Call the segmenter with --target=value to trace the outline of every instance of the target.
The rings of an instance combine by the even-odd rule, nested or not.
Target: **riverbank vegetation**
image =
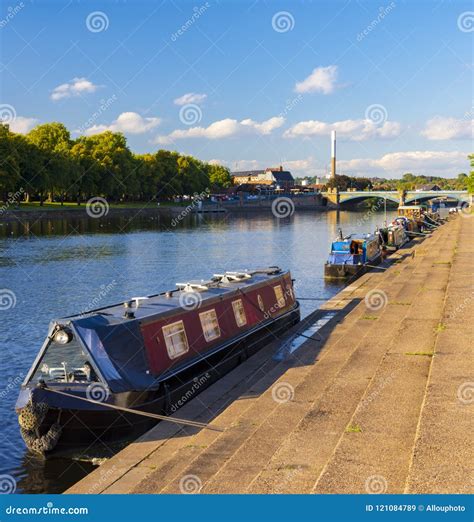
[[[415,190],[424,187],[428,188],[433,185],[438,187],[442,190],[465,190],[472,185],[474,178],[474,173],[469,174],[461,173],[455,178],[444,178],[436,176],[415,175],[411,173],[404,174],[401,179],[368,178],[362,177],[354,177],[343,175],[339,175],[334,179],[329,180],[328,185],[329,188],[337,188],[341,190],[355,189],[356,190],[376,190],[389,191]]]
[[[123,134],[107,131],[99,134],[72,139],[69,131],[62,123],[50,123],[37,126],[25,135],[13,133],[6,124],[0,124],[0,198],[6,201],[14,194],[19,194],[18,200],[27,202],[35,200],[40,202],[79,203],[97,195],[104,196],[109,202],[139,202],[156,200],[165,201],[177,196],[208,192],[229,187],[231,183],[230,171],[224,167],[203,162],[193,157],[166,150],[159,150],[155,153],[135,154],[130,150]]]

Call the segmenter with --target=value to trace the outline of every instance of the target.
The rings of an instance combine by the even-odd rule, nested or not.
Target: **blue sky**
[[[36,123],[63,121],[76,135],[94,133],[108,128],[124,132],[133,151],[140,152],[168,148],[225,164],[234,169],[263,168],[281,163],[298,175],[324,174],[330,162],[329,135],[334,128],[338,135],[338,172],[351,175],[399,176],[404,172],[451,176],[470,170],[465,156],[472,150],[472,39],[474,15],[470,1],[307,1],[121,1],[2,1],[0,14],[1,64],[0,111],[16,132],[25,132]]]

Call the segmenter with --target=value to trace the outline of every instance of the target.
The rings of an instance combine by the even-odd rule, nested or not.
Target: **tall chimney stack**
[[[334,129],[331,133],[331,178],[335,178],[336,174],[336,132]]]

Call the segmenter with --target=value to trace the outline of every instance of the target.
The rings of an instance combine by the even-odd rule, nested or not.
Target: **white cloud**
[[[364,141],[372,138],[389,139],[399,136],[401,132],[401,125],[397,122],[387,121],[379,125],[368,119],[362,119],[358,120],[346,120],[330,123],[314,120],[303,121],[294,125],[286,131],[283,136],[287,138],[318,136],[329,136],[331,131],[335,130],[339,138],[344,138],[353,141]]]
[[[156,143],[163,144],[168,144],[176,140],[190,138],[204,138],[213,140],[251,133],[263,135],[268,135],[274,130],[282,126],[285,120],[283,117],[273,117],[260,123],[250,119],[245,119],[239,122],[238,120],[228,118],[214,122],[207,127],[192,127],[188,129],[178,129],[165,136],[158,136],[155,140]]]
[[[473,139],[473,126],[472,113],[468,113],[464,119],[458,119],[447,117],[437,116],[427,121],[424,130],[420,133],[430,140],[470,139]]]
[[[336,82],[338,73],[338,67],[335,65],[331,65],[326,67],[316,67],[307,78],[300,82],[296,83],[294,90],[299,93],[304,93],[319,92],[325,94],[330,94],[335,90],[337,86]]]
[[[338,160],[338,172],[348,175],[353,175],[391,177],[398,177],[407,172],[423,175],[454,176],[461,172],[467,172],[469,169],[469,164],[467,158],[467,152],[421,151],[408,151],[400,152],[388,153],[377,159],[364,158],[360,159],[344,160]]]
[[[96,91],[100,86],[94,84],[90,81],[85,78],[81,77],[81,78],[76,77],[71,81],[67,83],[62,84],[53,89],[51,96],[51,99],[55,101],[65,98],[75,97],[85,93],[92,93]]]
[[[117,119],[113,121],[110,125],[94,125],[87,129],[84,134],[89,135],[100,133],[109,130],[115,132],[121,132],[131,134],[143,134],[153,129],[159,125],[162,119],[153,117],[143,117],[135,112],[124,112],[119,115]]]
[[[378,158],[362,158],[347,160],[338,160],[337,169],[339,173],[352,176],[399,178],[406,172],[418,174],[454,177],[461,172],[469,172],[469,163],[467,159],[468,152],[422,151],[405,151],[386,154]],[[301,159],[282,161],[283,167],[291,171],[294,177],[321,176],[327,174],[327,165],[313,157]],[[231,161],[214,159],[209,162],[225,165],[234,171],[239,171],[264,169],[270,166],[277,166],[276,162],[251,159],[247,160]]]
[[[182,96],[177,98],[174,100],[174,104],[181,106],[184,105],[193,103],[194,104],[199,104],[204,102],[207,97],[207,94],[191,93],[187,93]]]
[[[21,134],[25,134],[29,132],[33,127],[37,125],[39,121],[38,119],[18,116],[9,123],[9,127],[12,132]]]

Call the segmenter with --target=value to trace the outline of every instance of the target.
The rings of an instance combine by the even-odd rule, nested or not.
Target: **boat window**
[[[41,380],[48,382],[94,382],[99,380],[97,375],[92,366],[86,353],[75,336],[66,344],[61,344],[53,340],[51,340],[32,377],[30,382],[37,383]]]
[[[278,306],[281,308],[285,306],[285,299],[281,285],[278,285],[274,287],[274,291],[277,301]]]
[[[265,309],[263,300],[260,294],[258,294],[258,297],[257,297],[259,309],[263,312],[265,312]]]
[[[214,309],[208,311],[200,313],[199,315],[203,331],[206,341],[211,341],[217,338],[221,335],[216,313]]]
[[[236,322],[239,327],[241,327],[247,324],[247,321],[245,312],[242,300],[240,298],[239,300],[233,301],[232,304],[233,309]]]
[[[179,321],[163,327],[162,329],[168,353],[169,357],[172,359],[176,358],[187,352],[189,349],[189,347],[185,330],[183,321]]]

